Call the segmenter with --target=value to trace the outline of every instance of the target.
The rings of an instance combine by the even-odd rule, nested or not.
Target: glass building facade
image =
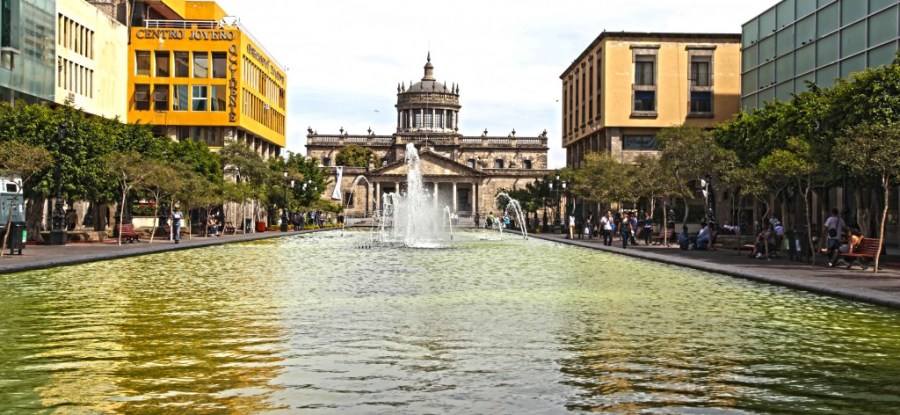
[[[774,99],[785,101],[790,99],[792,94],[805,91],[808,80],[822,87],[832,87],[836,78],[843,78],[863,69],[891,63],[898,48],[898,33],[900,0],[783,0],[742,26],[742,70],[741,103],[743,109],[757,108]]]
[[[30,102],[53,101],[55,93],[56,39],[55,35],[56,13],[55,0],[0,0],[0,100],[8,102],[20,99]]]

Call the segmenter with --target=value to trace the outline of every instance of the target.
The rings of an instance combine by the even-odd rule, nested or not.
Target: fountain
[[[412,143],[408,143],[406,147],[406,162],[408,166],[407,181],[407,189],[405,194],[391,193],[384,194],[382,198],[384,206],[378,226],[380,233],[379,237],[380,242],[393,243],[402,243],[405,247],[420,248],[439,248],[444,246],[445,234],[442,226],[444,214],[449,208],[442,211],[436,208],[434,201],[436,196],[424,189],[418,151]],[[452,227],[450,236],[452,240]]]
[[[502,205],[502,199],[506,199],[508,200],[505,207],[502,211],[501,218],[512,214],[516,222],[522,233],[523,238],[527,240],[527,226],[523,210],[519,201],[511,197],[505,192],[500,192],[496,197],[498,205]],[[503,227],[500,220],[497,221],[502,240]]]

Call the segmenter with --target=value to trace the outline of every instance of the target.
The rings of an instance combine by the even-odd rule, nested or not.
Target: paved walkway
[[[817,262],[822,265],[815,266],[798,262],[790,262],[786,258],[767,260],[748,258],[749,251],[745,250],[739,255],[735,249],[721,249],[714,251],[680,250],[674,244],[670,247],[655,245],[646,246],[642,244],[622,249],[621,240],[615,239],[612,246],[604,246],[601,238],[568,240],[561,234],[538,234],[533,236],[537,238],[677,265],[805,290],[822,294],[862,301],[900,309],[900,257],[895,253],[885,258],[883,269],[876,274],[872,272],[872,266],[866,272],[855,266],[849,271],[845,267],[829,268],[824,265],[826,261],[823,256],[818,256]]]
[[[178,245],[168,240],[156,238],[151,244],[148,238],[136,243],[118,245],[115,239],[108,239],[103,242],[88,242],[70,243],[64,246],[36,245],[29,245],[22,251],[22,255],[8,255],[8,248],[0,260],[0,274],[11,273],[120,258],[177,250],[190,249],[221,244],[266,239],[329,230],[323,229],[310,231],[288,232],[269,231],[257,233],[229,235],[223,235],[219,237],[202,237],[194,236],[189,239],[185,237]]]

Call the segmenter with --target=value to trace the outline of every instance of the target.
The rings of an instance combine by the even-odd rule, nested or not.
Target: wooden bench
[[[665,233],[659,232],[654,232],[651,236],[651,243],[660,245],[664,243],[665,237]],[[677,242],[677,234],[673,229],[669,234],[667,241],[669,243]]]
[[[223,232],[223,233],[227,235],[234,234],[236,233],[236,229],[232,222],[228,221],[226,221],[224,225]]]
[[[849,269],[855,264],[859,264],[864,269],[869,268],[861,260],[870,258],[874,259],[878,252],[879,248],[879,239],[873,238],[863,238],[863,240],[856,246],[854,251],[846,253],[840,254],[842,257],[852,259],[847,265],[847,269]]]
[[[135,231],[133,224],[120,224],[115,226],[118,233],[119,237],[122,241],[131,243],[134,242],[139,242],[140,235]]]

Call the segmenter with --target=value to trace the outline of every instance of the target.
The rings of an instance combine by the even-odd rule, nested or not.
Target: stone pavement
[[[850,271],[844,267],[829,268],[823,265],[827,262],[823,255],[817,256],[817,265],[789,261],[785,258],[767,260],[748,258],[749,251],[743,250],[740,255],[733,249],[720,249],[716,251],[679,250],[673,243],[670,248],[660,245],[645,246],[641,244],[623,249],[619,239],[615,239],[612,246],[604,246],[601,238],[568,240],[561,234],[538,234],[529,236],[547,240],[666,263],[809,291],[821,294],[861,301],[900,309],[900,257],[896,253],[896,249],[887,249],[895,252],[884,259],[883,269],[876,274],[871,264],[866,272],[855,266]]]
[[[222,244],[267,239],[320,231],[332,230],[328,228],[319,230],[279,232],[273,231],[246,234],[224,235],[217,237],[208,237],[192,236],[189,240],[186,235],[178,245],[166,239],[155,238],[151,244],[148,238],[142,238],[140,242],[134,243],[123,243],[120,247],[115,239],[108,239],[103,242],[86,242],[70,243],[64,246],[36,245],[27,245],[20,255],[9,255],[8,248],[0,260],[0,274],[4,274],[39,269],[136,256],[175,250],[191,249]]]

